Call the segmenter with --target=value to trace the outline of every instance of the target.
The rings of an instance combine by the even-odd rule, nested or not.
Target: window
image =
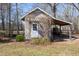
[[[37,31],[37,24],[33,24],[33,30]]]

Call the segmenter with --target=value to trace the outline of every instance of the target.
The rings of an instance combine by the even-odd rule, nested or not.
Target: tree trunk
[[[1,2],[1,14],[2,26],[2,30],[5,30],[4,18],[3,9],[3,4]]]
[[[17,34],[19,34],[19,23],[18,14],[19,16],[18,11],[18,4],[16,2],[16,14],[17,26]]]
[[[56,3],[54,3],[53,10],[54,16],[56,19]]]
[[[8,14],[9,26],[9,37],[11,37],[11,4],[9,2],[8,7]]]

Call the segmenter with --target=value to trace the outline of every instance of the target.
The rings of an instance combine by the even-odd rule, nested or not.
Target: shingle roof
[[[56,18],[51,15],[45,11],[38,7],[36,8],[34,8],[34,9],[30,11],[22,17],[20,18],[22,19],[26,16],[32,12],[37,10],[38,9],[43,12],[49,16],[53,19],[55,24],[60,25],[73,25],[71,24],[73,23],[62,20]]]

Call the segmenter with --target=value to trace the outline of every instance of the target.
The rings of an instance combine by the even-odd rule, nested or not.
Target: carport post
[[[61,32],[61,24],[60,26],[60,34]]]
[[[62,33],[61,29],[61,25],[59,25],[60,27],[60,31],[59,35],[61,38],[62,39],[63,39],[61,35],[61,31]]]
[[[72,38],[71,33],[72,35],[71,30],[71,25],[69,25],[69,39],[72,40]]]

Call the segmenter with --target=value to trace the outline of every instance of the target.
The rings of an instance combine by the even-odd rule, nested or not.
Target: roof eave
[[[56,18],[52,16],[40,8],[38,7],[35,8],[26,14],[22,17],[21,16],[21,21],[24,17],[25,19],[25,15],[26,16],[37,9],[41,10],[43,12],[54,19],[55,20],[60,21],[65,23],[69,23],[67,24],[72,25],[72,24],[73,23],[62,20]]]

